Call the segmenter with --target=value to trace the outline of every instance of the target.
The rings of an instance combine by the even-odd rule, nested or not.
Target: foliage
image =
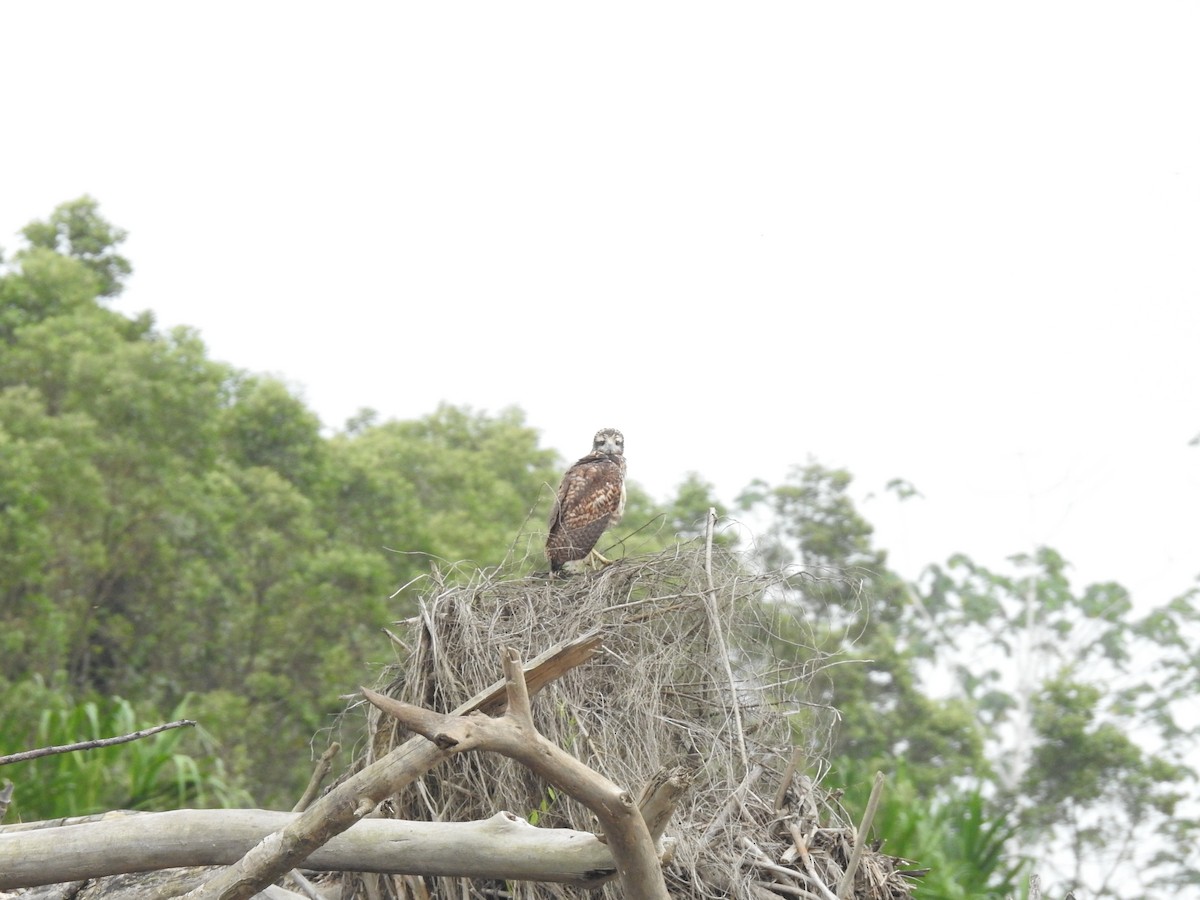
[[[889,769],[882,798],[873,822],[872,832],[884,842],[884,851],[914,862],[914,868],[929,869],[921,878],[915,896],[928,900],[996,900],[1021,894],[1021,885],[1033,861],[1014,853],[1018,829],[1001,806],[987,799],[981,781],[964,788],[952,783],[943,786],[931,803],[923,788],[912,779],[905,761],[897,760]],[[846,790],[843,804],[855,819],[862,820],[873,781],[870,770],[854,759],[840,758],[832,764]]]
[[[396,558],[400,577],[427,571],[431,560],[451,564],[467,561],[479,566],[497,565],[512,552],[520,522],[544,532],[543,517],[531,518],[531,510],[539,497],[548,498],[556,485],[560,466],[553,452],[537,448],[537,433],[524,424],[523,414],[512,408],[493,416],[445,405],[421,420],[356,426],[331,440],[329,449],[334,461],[324,499],[336,526]],[[533,565],[543,565],[540,546],[531,541],[525,547]]]
[[[1096,897],[1127,893],[1132,870],[1147,890],[1160,883],[1178,883],[1200,824],[1180,815],[1179,802],[1194,793],[1196,776],[1185,760],[1195,746],[1195,733],[1182,716],[1195,699],[1195,640],[1199,619],[1193,592],[1138,617],[1126,591],[1115,583],[1094,584],[1077,591],[1071,584],[1065,559],[1046,547],[1012,557],[1012,572],[996,572],[957,555],[944,567],[930,566],[921,584],[922,601],[938,633],[952,637],[942,649],[941,663],[955,673],[960,695],[973,705],[988,731],[991,755],[999,760],[997,787],[1014,809],[1025,841],[1059,848],[1073,864],[1042,876],[1062,878],[1065,889],[1080,886]]]
[[[677,487],[675,496],[666,510],[667,527],[675,538],[685,540],[702,537],[706,534],[709,511],[713,510],[719,519],[726,517],[729,511],[715,496],[715,490],[712,484],[701,477],[699,473],[689,472]],[[713,535],[714,544],[719,547],[730,548],[737,544],[736,533],[718,530]]]
[[[774,654],[810,653],[814,659],[832,658],[838,665],[828,670],[825,695],[818,699],[839,709],[842,723],[828,754],[887,769],[892,759],[904,757],[912,779],[930,792],[956,775],[987,774],[988,765],[982,754],[982,735],[970,708],[955,698],[935,698],[925,691],[919,677],[919,626],[906,584],[888,568],[886,552],[872,546],[872,527],[857,511],[850,496],[851,476],[846,472],[812,463],[793,470],[785,484],[772,487],[756,481],[738,499],[743,510],[768,514],[767,525],[756,541],[764,569],[784,568],[794,573],[780,602],[794,610],[792,629],[784,630],[772,644]]]
[[[212,739],[202,728],[179,728],[123,744],[51,755],[5,767],[4,774],[19,786],[7,815],[14,820],[35,820],[121,809],[152,810],[188,807],[248,805],[249,796],[230,781]],[[5,729],[0,735],[0,755],[127,734],[187,716],[187,700],[164,717],[139,714],[131,703],[119,697],[75,702],[35,678],[0,691],[0,707],[5,710]]]
[[[96,278],[96,289],[99,297],[110,297],[119,294],[123,288],[122,280],[131,273],[132,267],[128,260],[115,251],[128,235],[125,231],[114,227],[99,215],[97,202],[92,198],[85,196],[76,200],[60,205],[46,222],[31,222],[22,231],[32,250],[45,250],[80,261]]]

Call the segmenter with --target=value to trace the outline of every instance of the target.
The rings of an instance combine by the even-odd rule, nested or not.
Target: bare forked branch
[[[296,866],[335,835],[342,833],[371,812],[384,799],[396,793],[450,755],[421,737],[409,740],[328,792],[288,825],[266,837],[234,865],[222,870],[204,884],[183,896],[189,900],[246,900]],[[600,644],[600,638],[594,632],[558,645],[535,659],[524,676],[531,691],[535,692],[592,655]],[[480,692],[452,712],[450,716],[460,716],[476,710],[486,713],[502,710],[506,701],[505,683],[501,681]]]
[[[443,715],[397,701],[363,687],[362,692],[370,702],[447,753],[459,753],[475,749],[493,752],[513,759],[590,809],[600,822],[614,860],[625,897],[635,900],[669,900],[655,843],[632,795],[540,735],[534,726],[529,694],[519,655],[513,648],[505,648],[501,655],[508,698],[508,710],[498,719],[479,714],[462,717]]]

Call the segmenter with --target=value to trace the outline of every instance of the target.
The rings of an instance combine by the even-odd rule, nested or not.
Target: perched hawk
[[[553,575],[565,568],[568,572],[586,568],[589,564],[604,565],[611,563],[593,548],[605,530],[619,522],[626,503],[624,439],[620,430],[608,428],[596,432],[592,451],[569,468],[563,478],[551,511],[546,551]]]

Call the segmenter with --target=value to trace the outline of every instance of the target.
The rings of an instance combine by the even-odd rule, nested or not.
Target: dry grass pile
[[[425,586],[418,616],[398,626],[397,638],[407,649],[375,688],[396,699],[445,712],[500,678],[499,648],[512,646],[527,660],[554,645],[598,629],[605,636],[602,651],[533,698],[536,724],[543,735],[634,794],[664,767],[686,766],[693,782],[667,828],[675,852],[666,872],[674,897],[831,898],[854,843],[854,828],[837,804],[801,773],[818,766],[836,715],[806,693],[827,662],[806,643],[794,608],[766,599],[777,594],[782,577],[757,575],[734,553],[707,553],[702,543],[659,556],[624,560],[600,572],[564,580],[477,573],[460,585],[433,580]],[[479,820],[505,809],[542,826],[595,830],[589,811],[501,756],[468,753],[454,757],[390,803],[385,813],[398,818],[449,821]],[[581,889],[553,884],[471,882],[347,875],[342,896],[555,898],[581,896]],[[855,881],[856,898],[908,898],[913,883],[897,871],[898,861],[868,848]],[[411,736],[389,718],[373,712],[359,766],[383,755]],[[602,896],[621,896],[611,883]]]

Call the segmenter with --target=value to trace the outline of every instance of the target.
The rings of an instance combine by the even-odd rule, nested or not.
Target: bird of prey
[[[626,503],[624,441],[623,433],[613,428],[605,428],[597,432],[594,438],[592,451],[572,465],[564,475],[550,514],[548,536],[545,550],[550,563],[552,576],[563,570],[569,573],[610,564],[594,547],[605,530],[614,525],[621,519]]]

